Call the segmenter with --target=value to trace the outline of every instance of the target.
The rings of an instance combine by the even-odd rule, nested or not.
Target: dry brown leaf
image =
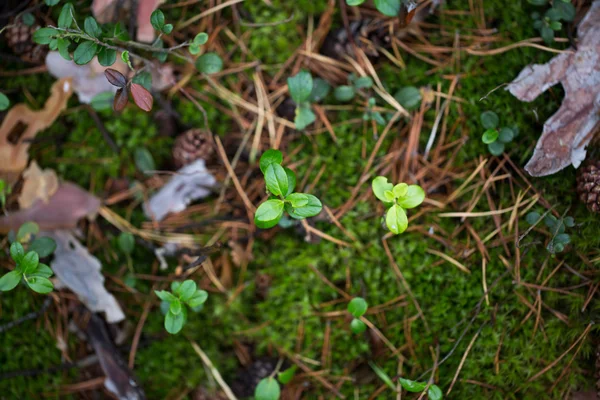
[[[50,169],[41,170],[37,163],[33,161],[23,174],[24,182],[22,191],[18,199],[20,209],[24,209],[28,208],[35,203],[35,201],[40,200],[45,203],[48,203],[49,199],[58,189],[59,185],[57,176],[54,170]]]
[[[565,97],[559,110],[545,122],[542,134],[537,144],[533,156],[524,168],[533,176],[543,176],[552,174],[572,164],[576,169],[585,158],[587,145],[592,138],[595,128],[600,122],[600,0],[596,0],[578,27],[578,42],[576,51],[562,53],[543,65],[538,64],[526,67],[506,89],[522,101],[531,102],[549,88],[560,82],[565,90]]]
[[[16,182],[19,176],[28,164],[28,151],[31,141],[37,133],[49,127],[66,107],[68,100],[73,92],[72,82],[70,78],[64,78],[55,82],[52,87],[51,93],[42,110],[34,111],[24,104],[18,104],[11,108],[0,126],[0,178],[12,185]]]

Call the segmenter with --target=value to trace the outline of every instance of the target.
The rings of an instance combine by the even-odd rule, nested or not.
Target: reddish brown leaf
[[[120,112],[124,109],[128,102],[128,93],[125,89],[121,88],[122,89],[118,89],[115,95],[113,106],[115,111]]]
[[[132,82],[130,90],[134,100],[135,104],[141,109],[147,112],[151,111],[153,104],[153,98],[150,92],[140,85]]]
[[[104,73],[107,79],[111,84],[120,88],[122,88],[126,86],[127,82],[127,80],[123,74],[116,70],[111,68],[107,68]]]

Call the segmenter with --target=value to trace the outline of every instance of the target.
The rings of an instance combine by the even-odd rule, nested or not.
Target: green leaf
[[[26,242],[32,239],[31,237],[39,233],[39,227],[36,223],[32,222],[27,222],[22,224],[19,229],[16,237],[17,241],[22,242]]]
[[[171,334],[176,334],[181,331],[184,324],[184,313],[180,312],[179,314],[175,314],[169,309],[165,317],[164,325],[167,332]]]
[[[16,264],[20,263],[25,254],[24,248],[23,248],[22,244],[16,241],[11,244],[10,249],[10,253],[11,257]]]
[[[179,287],[176,292],[176,294],[178,294],[180,299],[185,302],[192,298],[196,292],[197,291],[197,287],[196,283],[192,280],[185,280]]]
[[[177,281],[172,281],[171,284],[171,291],[175,294],[181,285],[181,282]]]
[[[190,307],[195,308],[205,303],[208,297],[208,293],[206,291],[202,290],[197,290],[190,299],[187,300],[187,303]]]
[[[562,26],[561,22],[557,21],[551,21],[549,26],[552,30],[557,31],[561,29],[562,27]]]
[[[127,64],[130,69],[133,69],[131,63],[129,51],[123,51],[121,54],[121,58],[124,63]]]
[[[515,133],[511,128],[507,127],[503,127],[500,131],[498,136],[498,140],[503,143],[511,143],[515,136]]]
[[[410,379],[399,378],[399,381],[402,387],[406,390],[410,392],[421,392],[427,387],[427,383],[425,382],[420,382],[409,380]]]
[[[442,391],[438,386],[433,384],[429,387],[428,392],[428,399],[431,400],[441,400],[443,399],[443,395]]]
[[[169,312],[170,312],[176,315],[180,314],[182,310],[182,305],[180,300],[178,299],[170,303]]]
[[[315,216],[319,214],[322,209],[322,205],[319,199],[313,195],[309,194],[304,194],[308,199],[308,203],[303,206],[295,208],[287,205],[286,209],[292,218],[297,219],[302,219]]]
[[[274,378],[268,377],[260,380],[255,390],[254,396],[255,400],[278,400],[280,396],[280,386],[278,382]]]
[[[374,2],[377,9],[384,15],[394,17],[399,15],[401,4],[400,0],[375,0]]]
[[[573,21],[576,15],[576,10],[574,6],[571,2],[563,1],[553,1],[553,8],[558,11],[562,20],[569,22]]]
[[[0,279],[0,291],[9,291],[13,289],[17,286],[20,281],[23,273],[17,270],[14,270],[4,275]]]
[[[295,208],[300,207],[306,206],[308,203],[308,196],[304,194],[300,193],[293,193],[289,195],[288,195],[285,200],[290,202],[291,206]]]
[[[399,198],[401,198],[407,196],[409,187],[406,183],[400,183],[396,185],[395,185],[392,190],[394,197]]]
[[[136,83],[141,85],[146,89],[149,91],[152,89],[152,75],[148,72],[144,71],[134,76],[132,80],[133,83]]]
[[[551,44],[554,40],[554,31],[548,26],[543,26],[540,30],[540,34],[546,44]]]
[[[570,228],[574,226],[575,224],[574,218],[569,216],[564,218],[564,224],[568,227]]]
[[[154,29],[161,32],[165,24],[165,18],[163,13],[161,10],[157,9],[158,10],[153,11],[151,15],[150,22]]]
[[[482,124],[485,129],[496,129],[499,123],[499,118],[497,114],[495,112],[491,111],[484,111],[480,116],[480,120]]]
[[[114,96],[114,93],[109,91],[103,92],[98,94],[93,97],[90,104],[94,110],[98,111],[102,111],[112,109]]]
[[[345,85],[341,85],[343,86],[339,86],[334,89],[334,96],[338,101],[343,102],[348,102],[352,100],[354,98],[355,94],[355,89],[351,86]]]
[[[53,272],[51,268],[45,264],[39,263],[37,269],[31,274],[27,276],[35,277],[39,277],[50,278],[53,274]]]
[[[267,188],[272,195],[279,196],[284,196],[287,194],[289,185],[287,174],[283,167],[280,164],[273,163],[268,166],[265,175],[265,181]]]
[[[500,141],[495,141],[495,142],[488,144],[488,149],[492,155],[496,156],[500,156],[504,151],[505,147],[504,143],[498,142]]]
[[[130,233],[126,232],[121,232],[118,237],[118,244],[119,248],[124,254],[128,255],[132,253],[134,249],[135,245],[135,240],[134,236]]]
[[[310,73],[306,71],[300,71],[294,76],[288,78],[287,80],[288,88],[290,95],[296,104],[300,105],[302,103],[306,102],[309,98],[313,89],[313,79]]]
[[[149,150],[143,147],[139,147],[135,149],[134,156],[135,163],[138,170],[143,173],[147,173],[156,169],[154,159],[152,155]]]
[[[540,214],[534,211],[529,213],[526,216],[526,222],[531,225],[533,225],[537,223],[541,217]]]
[[[171,293],[167,291],[163,290],[159,291],[154,290],[155,293],[161,300],[166,301],[170,303],[177,300],[177,297],[176,297]]]
[[[542,6],[547,4],[548,0],[527,0],[528,2],[529,3],[536,6]]]
[[[347,308],[348,312],[354,316],[356,318],[358,318],[365,314],[368,308],[368,304],[364,299],[360,297],[356,297],[351,300],[348,304]]]
[[[27,13],[22,14],[20,18],[23,24],[30,27],[35,23],[35,17],[29,12],[25,12]]]
[[[391,379],[385,372],[384,370],[379,367],[374,363],[370,361],[368,363],[381,380],[389,387],[394,391],[396,391],[396,388]]]
[[[208,34],[204,32],[200,32],[194,37],[193,42],[195,44],[199,46],[202,45],[206,44],[209,38]]]
[[[6,95],[2,93],[0,93],[0,111],[3,111],[7,109],[10,105],[10,101]]]
[[[291,169],[284,167],[284,169],[286,172],[288,180],[288,190],[285,196],[288,196],[294,192],[296,185],[296,176],[294,172]]]
[[[385,203],[389,203],[385,196],[385,190],[393,190],[393,184],[389,183],[387,178],[383,176],[377,176],[372,182],[372,188],[373,192],[377,198]]]
[[[390,203],[394,202],[395,198],[394,194],[392,190],[386,190],[384,194],[384,196],[389,203]]]
[[[92,16],[88,16],[84,21],[84,30],[88,35],[93,37],[95,38],[99,38],[102,34],[102,30],[99,26],[96,21]]]
[[[39,256],[41,258],[47,257],[51,255],[55,251],[57,246],[55,240],[49,237],[41,237],[37,238],[29,245],[28,250],[36,252]]]
[[[388,228],[391,232],[395,234],[399,234],[403,232],[407,229],[408,223],[407,216],[405,210],[401,207],[395,204],[388,209],[386,216],[386,224]]]
[[[353,333],[358,334],[365,332],[365,331],[367,327],[365,323],[360,320],[356,318],[352,319],[352,320],[350,324],[350,328]]]
[[[209,52],[204,54],[197,59],[195,64],[197,69],[202,73],[211,74],[217,73],[221,71],[223,67],[223,62],[219,55],[213,52]]]
[[[308,125],[312,124],[316,119],[316,115],[313,112],[308,104],[303,104],[295,108],[295,115],[294,122],[297,130],[301,130],[305,129]]]
[[[571,240],[569,235],[565,233],[563,233],[558,235],[557,235],[553,240],[555,244],[560,244],[565,245],[569,243],[570,243]]]
[[[98,47],[94,42],[89,41],[85,41],[78,45],[73,55],[73,59],[76,64],[80,65],[84,65],[90,62],[96,54]]]
[[[48,278],[41,276],[33,276],[27,278],[26,282],[29,287],[34,291],[41,294],[46,294],[51,292],[54,288],[52,282]]]
[[[483,143],[488,144],[495,142],[498,139],[499,133],[496,129],[488,129],[483,133],[482,140]]]
[[[294,365],[293,366],[289,368],[284,371],[278,373],[278,379],[280,383],[285,385],[286,384],[290,382],[293,378],[297,367],[298,366]]]
[[[284,206],[284,202],[278,199],[271,199],[261,204],[256,211],[254,220],[257,227],[264,229],[270,228],[276,225],[281,217],[283,213]]]
[[[373,80],[371,77],[367,76],[363,76],[355,80],[353,83],[354,88],[357,90],[365,88],[371,88],[373,85]]]
[[[352,6],[357,6],[363,3],[364,3],[365,0],[346,0],[347,5]]]
[[[33,273],[37,269],[39,262],[39,257],[37,253],[33,251],[29,251],[24,255],[19,264],[21,271],[25,274]]]
[[[35,31],[33,35],[33,39],[35,43],[42,44],[48,44],[57,36],[59,32],[55,29],[53,28],[49,28],[45,27],[47,28],[41,28]]]
[[[556,8],[552,8],[548,10],[547,10],[544,17],[550,21],[559,21],[562,17],[562,15],[560,11]]]
[[[314,78],[313,81],[313,88],[309,97],[308,102],[313,103],[319,102],[325,98],[329,94],[331,87],[326,81],[320,78]]]
[[[200,45],[198,45],[194,43],[192,43],[188,48],[190,54],[195,55],[199,54],[201,49]]]
[[[98,53],[98,62],[103,66],[108,67],[113,65],[116,61],[117,54],[116,50],[110,49],[106,47],[101,47]]]
[[[406,192],[405,196],[400,199],[398,203],[402,208],[407,209],[415,208],[423,202],[425,198],[425,193],[423,189],[418,185],[409,185]]]
[[[405,109],[410,110],[414,109],[418,107],[421,101],[422,97],[419,89],[410,85],[409,87],[405,87],[399,90],[394,96],[394,97]]]
[[[273,163],[281,165],[283,161],[283,155],[281,151],[273,149],[269,149],[263,153],[259,161],[259,166],[264,176],[268,167]]]
[[[52,39],[48,45],[50,50],[54,51],[58,49],[58,43],[56,38],[54,39]]]
[[[74,9],[73,5],[71,3],[67,3],[62,7],[58,20],[58,27],[63,29],[67,29],[71,27],[73,21]]]
[[[71,56],[69,51],[69,47],[71,43],[68,38],[58,38],[57,41],[57,46],[59,53],[64,59],[69,61],[71,60]]]
[[[162,29],[162,32],[165,34],[170,34],[173,30],[173,25],[171,24],[165,24]]]
[[[59,3],[60,0],[44,0],[45,4],[48,6],[53,6]]]

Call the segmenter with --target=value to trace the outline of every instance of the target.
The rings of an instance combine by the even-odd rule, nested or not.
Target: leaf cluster
[[[287,81],[289,93],[296,105],[294,121],[296,129],[302,130],[311,124],[316,120],[316,116],[311,108],[311,104],[318,102],[325,98],[331,89],[330,85],[324,80],[320,78],[313,79],[312,75],[307,71],[303,70],[294,76],[288,78]]]
[[[197,308],[205,303],[208,297],[208,293],[204,290],[198,289],[196,283],[191,280],[186,280],[182,282],[175,281],[171,283],[171,292],[164,290],[154,292],[160,299],[168,304],[168,310],[165,316],[164,327],[171,334],[176,334],[181,331],[187,320],[188,306],[193,309]]]
[[[561,21],[568,22],[572,22],[574,19],[576,14],[576,10],[570,0],[556,0],[552,2],[552,7],[545,12],[543,17],[541,13],[537,12],[532,13],[532,17],[534,21],[533,25],[539,32],[546,44],[551,44],[554,40],[555,32],[562,29],[562,25]],[[528,0],[529,3],[538,6],[544,6],[548,4],[548,0]]]
[[[443,398],[443,394],[439,386],[425,382],[414,381],[400,377],[399,376],[398,381],[402,387],[406,391],[415,393],[427,391],[428,399],[433,400],[440,400]],[[392,380],[385,372],[384,370],[372,362],[369,362],[369,364],[379,378],[394,391],[398,391]]]
[[[277,379],[271,376],[261,379],[255,389],[254,398],[256,400],[279,400],[281,393],[280,383],[285,385],[293,379],[297,367],[294,365],[286,370],[277,372]]]
[[[405,183],[400,183],[395,186],[382,176],[377,176],[372,183],[372,188],[376,197],[383,202],[387,209],[385,220],[387,226],[390,231],[395,234],[399,234],[405,231],[408,226],[408,221],[406,209],[414,208],[421,204],[425,198],[425,191],[418,185],[409,185]]]
[[[558,218],[550,214],[543,217],[543,222],[549,230],[551,234],[551,238],[545,249],[552,254],[561,253],[571,241],[570,235],[565,232],[567,227],[571,228],[575,226],[574,218],[569,216]],[[533,226],[537,224],[542,220],[542,216],[538,212],[532,211],[526,215],[526,221]]]
[[[486,111],[480,114],[480,119],[481,123],[486,130],[482,136],[482,142],[488,146],[488,149],[492,155],[497,156],[501,155],[505,149],[505,145],[512,142],[518,135],[519,131],[516,126],[510,127],[503,127],[498,129],[499,121],[498,115],[492,111]]]
[[[349,85],[343,85],[336,87],[334,91],[334,95],[337,100],[341,102],[348,102],[355,98],[356,94],[363,89],[371,89],[374,83],[371,77],[367,76],[358,77],[352,73],[348,76]]]

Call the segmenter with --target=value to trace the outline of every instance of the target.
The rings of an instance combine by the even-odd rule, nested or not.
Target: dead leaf
[[[193,163],[186,166],[177,171],[175,175],[155,194],[144,204],[144,211],[148,217],[159,221],[165,218],[168,214],[183,211],[189,203],[206,197],[211,194],[211,188],[215,185],[216,181],[214,177],[206,168],[204,160],[198,159]]]
[[[122,88],[126,86],[127,82],[127,80],[124,75],[120,72],[112,68],[107,68],[104,72],[104,74],[106,78],[110,84],[119,88]]]
[[[22,171],[26,168],[28,161],[28,150],[32,139],[41,131],[49,127],[66,107],[68,101],[73,91],[72,79],[68,78],[63,78],[54,83],[51,89],[51,93],[42,110],[34,111],[24,104],[18,104],[11,108],[0,126],[0,179],[4,179],[11,185],[15,183]]]
[[[533,176],[543,176],[552,174],[572,164],[576,169],[585,158],[587,145],[593,137],[594,129],[600,122],[600,0],[596,0],[578,27],[578,42],[576,51],[562,53],[543,65],[537,64],[525,68],[507,88],[511,93],[522,101],[531,102],[546,90],[560,82],[565,90],[565,97],[559,110],[545,122],[542,134],[537,144],[533,156],[524,168]]]
[[[125,88],[121,88],[119,89],[118,89],[115,95],[113,105],[114,111],[119,112],[121,112],[125,107],[128,103],[128,92]]]
[[[125,316],[120,306],[112,294],[108,292],[104,286],[104,277],[100,271],[102,266],[99,260],[88,252],[87,248],[80,243],[70,230],[45,231],[45,236],[51,237],[56,241],[57,247],[55,251],[53,260],[50,265],[60,282],[62,287],[66,287],[76,294],[81,301],[93,312],[105,312],[107,322],[114,323],[122,321]]]
[[[5,216],[0,217],[0,232],[6,233],[12,230],[17,230],[24,223],[30,221],[37,223],[42,230],[65,229],[75,228],[79,220],[84,217],[91,218],[95,217],[101,204],[100,200],[78,186],[67,182],[62,182],[59,186],[57,191],[45,202],[40,199],[36,200],[29,208],[15,212]]]
[[[22,190],[18,200],[20,209],[26,209],[35,203],[35,201],[40,200],[47,204],[50,198],[58,189],[59,185],[57,176],[54,170],[50,169],[41,170],[37,163],[33,161],[23,174],[24,182]]]
[[[133,98],[136,105],[141,109],[147,112],[152,111],[153,100],[152,96],[149,91],[142,86],[136,83],[132,83],[130,89]]]

